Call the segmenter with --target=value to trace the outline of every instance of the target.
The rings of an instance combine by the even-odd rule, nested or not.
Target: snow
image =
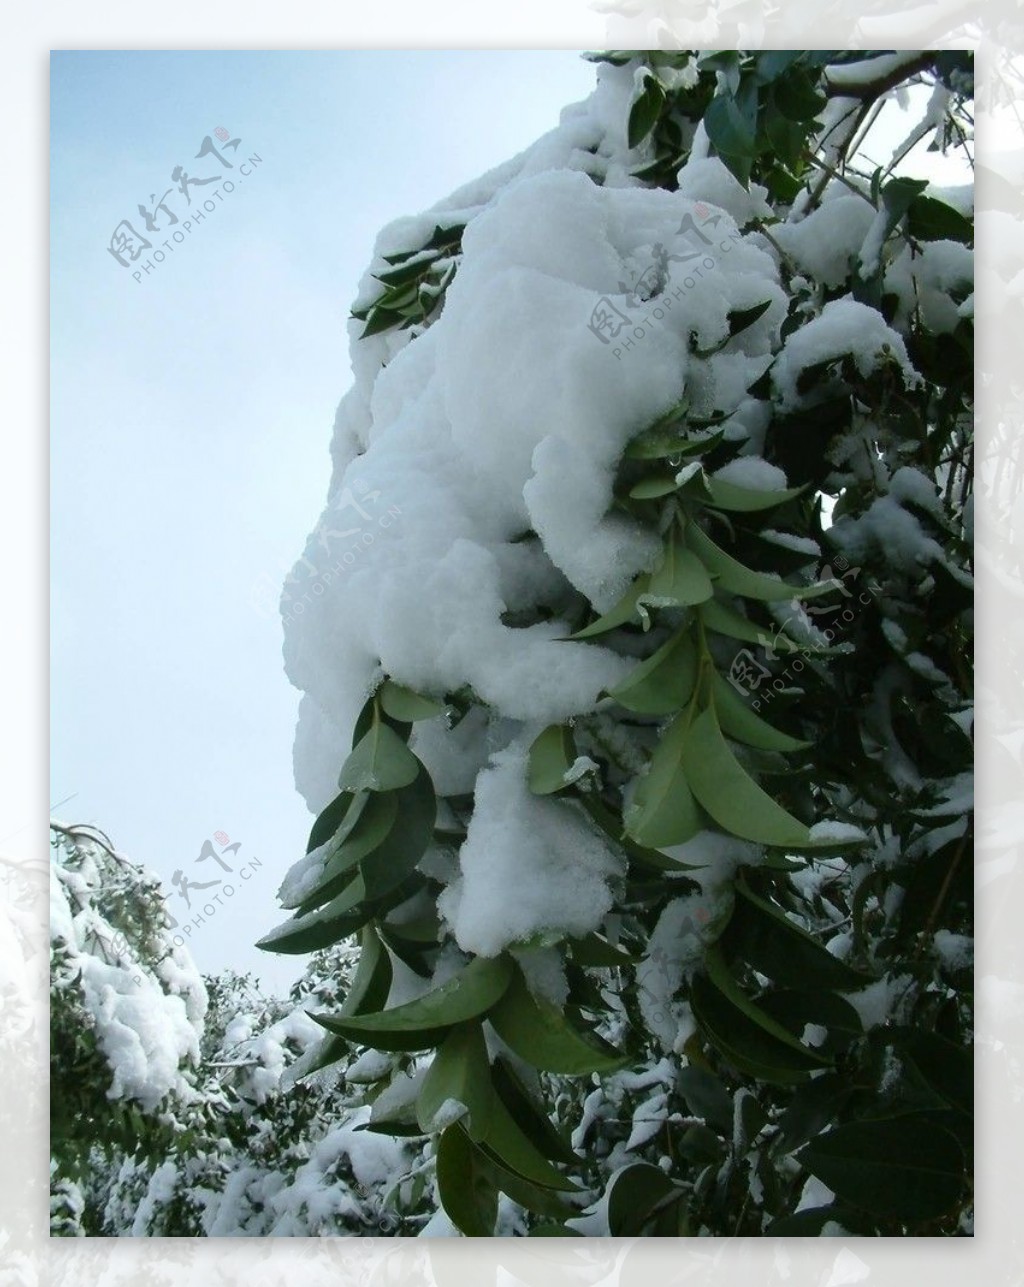
[[[945,968],[951,970],[963,970],[971,967],[974,959],[974,942],[973,937],[954,933],[946,930],[937,930],[934,936],[934,947]]]
[[[110,1099],[135,1099],[144,1109],[153,1110],[172,1094],[191,1100],[194,1092],[187,1071],[199,1061],[199,1044],[207,1007],[206,987],[186,948],[175,946],[166,930],[156,952],[163,956],[150,968],[125,935],[108,923],[94,903],[103,892],[110,893],[111,862],[101,862],[100,847],[84,839],[75,841],[83,858],[77,870],[70,867],[64,850],[54,850],[50,886],[51,942],[55,955],[53,987],[77,986],[88,1022],[111,1072]],[[158,889],[155,876],[140,868],[140,877]]]
[[[973,251],[960,243],[946,240],[926,242],[919,251],[906,245],[890,265],[885,275],[884,289],[898,298],[898,305],[893,324],[899,329],[905,329],[913,312],[919,308],[925,326],[937,333],[953,332],[963,315],[954,294],[971,297],[974,289]]]
[[[713,477],[742,487],[766,492],[784,490],[787,486],[787,481],[784,471],[757,456],[740,456],[714,472]]]
[[[729,214],[739,227],[743,227],[755,219],[772,217],[773,212],[767,201],[767,189],[753,181],[746,191],[719,158],[696,158],[691,156],[677,174],[678,192],[695,202],[702,202],[716,206]]]
[[[822,205],[798,223],[781,223],[772,229],[772,237],[800,271],[825,287],[837,287],[850,276],[850,260],[861,253],[865,238],[875,218],[875,212],[869,200],[832,185],[826,192]]]
[[[812,825],[809,833],[812,843],[826,842],[847,843],[862,842],[867,839],[864,832],[859,828],[853,825],[836,821],[825,820]]]
[[[897,364],[908,387],[920,384],[920,377],[911,364],[902,337],[888,325],[879,311],[848,297],[826,303],[819,316],[793,332],[772,367],[772,379],[784,410],[810,404],[813,395],[801,395],[796,388],[798,379],[803,369],[847,354],[852,357],[859,372],[866,376],[886,361]]]
[[[460,856],[460,875],[442,894],[437,902],[461,949],[485,956],[496,956],[507,946],[542,931],[554,929],[579,936],[598,928],[612,904],[611,882],[622,874],[625,861],[572,803],[533,796],[526,782],[526,750],[515,745],[493,756],[490,764],[476,780],[476,806]]]

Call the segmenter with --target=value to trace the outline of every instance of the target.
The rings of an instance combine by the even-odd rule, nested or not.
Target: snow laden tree
[[[971,1232],[971,954],[972,56],[964,52],[629,52],[597,54],[597,89],[534,146],[421,216],[396,221],[380,234],[349,323],[354,385],[338,408],[328,504],[284,590],[285,667],[302,695],[295,777],[317,820],[279,895],[291,917],[260,941],[271,952],[306,953],[357,937],[360,964],[342,1005],[314,1012],[325,1033],[313,1064],[327,1067],[378,1052],[369,1129],[424,1141],[440,1210],[430,1229],[467,1234],[957,1235]],[[928,151],[963,156],[963,185],[942,189],[914,172]],[[895,119],[903,134],[880,155],[879,132]]]
[[[144,868],[127,860],[94,828],[53,825],[51,860],[51,1235],[68,1237],[323,1236],[418,1232],[430,1218],[428,1163],[417,1144],[361,1132],[370,1111],[357,1103],[364,1081],[355,1063],[294,1084],[294,1076],[311,1063],[321,1031],[307,1010],[340,1005],[350,987],[353,951],[347,944],[315,954],[286,999],[265,997],[251,977],[233,972],[203,979],[171,930],[159,881]]]
[[[115,1159],[126,1155],[154,1161],[164,1157],[182,1128],[181,1119],[196,1099],[196,1069],[207,1001],[205,985],[185,952],[173,944],[158,880],[117,853],[103,833],[93,828],[51,824],[50,1128],[52,1229],[58,1233],[77,1233],[98,1180]]]

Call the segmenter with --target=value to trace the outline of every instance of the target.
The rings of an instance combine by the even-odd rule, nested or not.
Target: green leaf
[[[761,303],[745,309],[730,310],[727,315],[727,321],[730,338],[734,338],[752,325],[771,307],[772,301],[768,300]]]
[[[709,1071],[691,1064],[680,1069],[677,1075],[679,1087],[692,1114],[699,1117],[729,1137],[732,1133],[734,1116],[732,1097],[718,1077]]]
[[[551,1121],[544,1107],[529,1091],[510,1062],[503,1056],[499,1055],[492,1066],[493,1087],[514,1119],[539,1152],[548,1159],[573,1165],[581,1160]]]
[[[437,806],[432,781],[425,767],[417,760],[418,773],[414,781],[397,793],[397,817],[394,825],[379,844],[361,859],[360,865],[369,898],[378,899],[392,891],[413,872],[432,840]]]
[[[363,926],[360,939],[360,956],[355,975],[340,1011],[341,1015],[357,1015],[364,1012],[377,1010],[386,1003],[392,980],[392,968],[390,956],[372,925]]]
[[[339,785],[343,790],[380,792],[394,790],[410,785],[415,779],[420,767],[419,762],[403,741],[386,722],[378,717],[375,713],[371,727],[349,755],[339,777]]]
[[[808,828],[787,812],[760,788],[739,764],[722,735],[713,710],[707,709],[694,719],[682,742],[681,761],[686,780],[696,800],[726,832],[757,843],[804,849],[811,843]]]
[[[803,51],[779,50],[768,50],[756,55],[756,74],[759,82],[765,84],[772,82],[784,73],[791,66],[803,57]]]
[[[516,971],[512,983],[489,1015],[489,1021],[512,1051],[534,1067],[547,1071],[576,1075],[616,1071],[629,1061],[594,1033],[584,1031],[574,1026],[563,1011],[549,1002],[532,995],[520,973]]]
[[[912,1029],[903,1040],[900,1047],[913,1061],[930,1087],[953,1108],[966,1115],[973,1114],[974,1090],[974,1063],[971,1049],[956,1044],[934,1032]]]
[[[323,845],[337,833],[343,822],[352,825],[368,797],[364,794],[356,795],[348,791],[342,791],[333,799],[317,817],[311,829],[306,848],[307,854]]]
[[[845,1201],[878,1217],[920,1223],[940,1216],[954,1208],[963,1186],[964,1166],[962,1150],[953,1136],[933,1122],[928,1114],[915,1114],[875,1121],[857,1121],[841,1125],[807,1144],[796,1156],[801,1165]]]
[[[891,179],[882,187],[880,196],[885,215],[882,241],[886,240],[907,213],[913,202],[918,199],[928,185],[927,181],[901,177]]]
[[[707,601],[713,595],[713,588],[706,569],[698,557],[684,545],[674,525],[669,534],[660,564],[651,576],[648,589],[644,593],[644,599],[668,603],[675,606],[689,606]]]
[[[777,652],[814,652],[821,651],[810,646],[796,643],[777,628],[775,635],[768,635],[769,628],[761,626],[736,612],[718,599],[712,599],[698,608],[699,615],[707,628],[729,637],[771,648]]]
[[[585,967],[594,968],[606,968],[634,964],[640,959],[620,947],[613,945],[594,931],[582,938],[569,938],[568,945],[574,962]]]
[[[780,1119],[778,1139],[780,1149],[784,1152],[791,1152],[815,1136],[838,1117],[854,1093],[846,1079],[839,1074],[825,1073],[794,1090]]]
[[[480,1023],[474,1022],[453,1027],[446,1036],[432,1062],[421,1085],[416,1102],[417,1121],[425,1133],[431,1133],[436,1115],[446,1102],[453,1100],[460,1102],[469,1112],[460,1119],[464,1128],[473,1140],[479,1142],[488,1130],[495,1099],[485,1041]]]
[[[422,695],[389,679],[384,682],[377,694],[384,712],[401,723],[411,723],[443,714],[445,708],[443,704],[433,699]]]
[[[624,818],[626,834],[640,845],[653,849],[683,844],[705,827],[705,822],[696,804],[684,766],[684,746],[690,734],[691,712],[685,709],[676,717],[664,732],[652,756],[647,773],[638,780],[632,799]]]
[[[651,430],[632,440],[625,449],[624,456],[629,459],[646,460],[672,458],[679,458],[680,462],[687,458],[707,454],[721,443],[724,435],[720,430],[701,438],[681,438],[677,432]]]
[[[768,602],[810,598],[837,591],[839,587],[833,580],[809,586],[795,586],[746,567],[720,548],[696,523],[692,522],[686,528],[687,542],[709,573],[716,578],[716,586],[733,594]]]
[[[493,1151],[484,1144],[480,1148],[491,1166],[493,1181],[498,1189],[505,1193],[517,1204],[535,1213],[560,1221],[577,1214],[577,1210],[569,1205],[558,1196],[558,1190],[534,1184],[516,1172],[503,1166]]]
[[[730,970],[721,947],[716,943],[709,948],[705,956],[707,978],[723,996],[767,1034],[799,1055],[807,1065],[819,1068],[831,1066],[832,1060],[805,1045],[783,1025],[773,1018],[764,1008],[747,997]]]
[[[366,1045],[375,1045],[377,1039],[388,1034],[413,1035],[451,1027],[486,1013],[497,1003],[508,988],[513,972],[510,960],[504,956],[496,958],[476,957],[450,980],[420,997],[392,1009],[356,1016],[313,1014],[313,1018],[329,1030]]]
[[[747,186],[756,149],[756,132],[731,95],[719,94],[710,102],[702,120],[709,140],[724,163],[744,187]]]
[[[714,671],[712,682],[712,690],[715,710],[722,731],[733,739],[759,749],[784,753],[797,751],[808,748],[812,743],[794,738],[776,729],[754,713],[729,682]]]
[[[446,1214],[466,1237],[492,1237],[497,1217],[498,1191],[494,1184],[492,1169],[486,1158],[457,1123],[446,1129],[439,1138],[436,1157],[436,1172],[439,1197]]]
[[[573,734],[568,725],[550,725],[535,739],[530,748],[528,758],[528,781],[531,792],[540,795],[552,794],[566,788],[565,776],[572,767],[577,757]]]
[[[697,659],[689,628],[684,628],[673,636],[646,660],[639,665],[618,685],[607,694],[627,709],[642,714],[665,715],[678,710],[690,700],[696,679]]]
[[[718,966],[714,982],[709,974],[695,976],[690,985],[689,999],[695,1017],[706,1037],[738,1071],[773,1084],[791,1084],[805,1079],[812,1070],[828,1066],[827,1062],[801,1043],[745,997],[728,977],[724,967]],[[713,968],[716,955],[713,951],[708,953],[708,965]],[[719,984],[729,989],[727,995]]]
[[[341,843],[333,843],[325,855],[321,878],[318,884],[304,895],[299,906],[300,914],[304,914],[334,897],[349,884],[351,870],[365,857],[379,847],[394,827],[398,816],[398,791],[370,795],[350,832],[340,831]]]
[[[910,236],[920,241],[951,240],[971,245],[974,239],[974,223],[953,207],[933,197],[922,194],[914,198],[908,208],[908,219],[907,230]]]
[[[612,1237],[633,1237],[641,1234],[645,1225],[657,1209],[669,1199],[681,1192],[666,1173],[656,1166],[640,1162],[625,1167],[613,1176],[610,1187],[607,1207],[609,1231]]]
[[[658,499],[677,490],[677,485],[674,474],[659,475],[654,476],[643,479],[632,485],[629,491],[630,498],[640,500],[647,500]]]
[[[532,1184],[545,1188],[575,1192],[576,1186],[553,1165],[535,1146],[517,1124],[499,1096],[493,1096],[481,1144],[509,1170]]]
[[[561,1224],[549,1222],[542,1222],[526,1232],[528,1237],[583,1237],[578,1231]]]
[[[630,149],[636,148],[653,129],[665,105],[665,93],[659,81],[654,77],[649,75],[640,94],[631,106],[628,121],[627,133],[628,145]]]
[[[598,636],[627,623],[639,621],[638,600],[647,590],[650,578],[648,574],[643,574],[633,582],[619,601],[605,614],[585,628],[569,637],[574,641]]]
[[[783,987],[798,989],[830,989],[834,991],[855,991],[874,981],[871,976],[854,969],[828,952],[826,948],[803,928],[795,924],[776,906],[757,895],[740,878],[734,887],[737,895],[732,918],[723,940],[723,947],[733,951],[745,962]]]
[[[367,910],[355,910],[352,898],[353,894],[364,894],[362,883],[353,878],[352,884],[324,906],[308,914],[292,918],[275,928],[257,942],[256,946],[262,950],[285,954],[306,954],[334,944],[353,933],[365,924],[371,913]]]
[[[391,312],[383,308],[374,306],[371,311],[366,325],[360,335],[360,339],[366,338],[390,329],[400,324],[403,320],[402,315],[396,312]]]
[[[710,503],[716,508],[732,512],[756,512],[775,507],[796,497],[806,490],[806,486],[768,491],[740,486],[714,476],[706,478],[706,485],[711,498]]]
[[[805,122],[813,120],[820,115],[828,99],[815,88],[814,79],[802,69],[793,69],[787,74],[776,80],[774,86],[774,101],[784,116],[796,122]]]

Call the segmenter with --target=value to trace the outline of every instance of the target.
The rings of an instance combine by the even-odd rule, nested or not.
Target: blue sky
[[[297,697],[282,672],[280,621],[260,606],[261,588],[281,580],[320,513],[329,475],[328,447],[335,406],[350,382],[344,320],[379,227],[397,216],[420,211],[554,127],[561,107],[587,96],[595,70],[572,51],[178,52],[57,52],[51,59],[51,227],[52,801],[61,820],[96,823],[131,857],[160,873],[179,921],[186,906],[170,880],[177,869],[196,880],[232,879],[208,862],[194,866],[204,842],[219,830],[241,845],[228,864],[262,862],[190,939],[202,969],[252,969],[277,988],[293,978],[303,962],[258,953],[250,944],[279,918],[274,894],[282,874],[301,851],[310,819],[292,784],[291,747]],[[232,167],[255,153],[262,162],[140,283],[106,251],[114,228],[124,218],[143,233],[138,205],[164,193],[182,228],[186,201],[170,177],[177,164],[195,178],[222,172],[212,156],[194,159],[202,140],[221,125],[240,140]],[[209,196],[213,186],[190,188],[193,204]],[[174,230],[158,211],[164,238]]]

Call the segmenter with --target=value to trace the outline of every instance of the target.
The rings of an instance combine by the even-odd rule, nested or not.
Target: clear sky
[[[210,894],[223,894],[216,915],[192,930],[191,946],[200,968],[253,970],[278,989],[298,974],[304,960],[258,953],[251,943],[280,918],[275,895],[280,878],[303,848],[311,818],[293,786],[290,754],[298,697],[282,673],[280,621],[265,596],[294,562],[321,510],[329,475],[328,449],[335,406],[350,383],[344,320],[379,227],[397,216],[418,212],[525,147],[557,123],[560,108],[589,94],[595,68],[569,51],[348,51],[340,52],[55,52],[51,64],[51,200],[52,800],[57,818],[103,827],[121,851],[163,877],[175,918],[189,919],[174,872],[194,881],[234,881],[230,900],[219,885],[189,892],[197,914]],[[138,206],[171,191],[150,240],[156,248],[188,219],[186,200],[171,175],[179,164],[193,179],[227,173],[212,154],[195,159],[208,135],[235,171],[253,153],[262,159],[141,283],[131,276],[153,251],[126,269],[106,249],[122,219],[146,234]],[[218,831],[230,839],[213,845],[233,873],[198,855]],[[188,187],[193,206],[210,197],[214,185]],[[224,150],[216,127],[240,143]]]

